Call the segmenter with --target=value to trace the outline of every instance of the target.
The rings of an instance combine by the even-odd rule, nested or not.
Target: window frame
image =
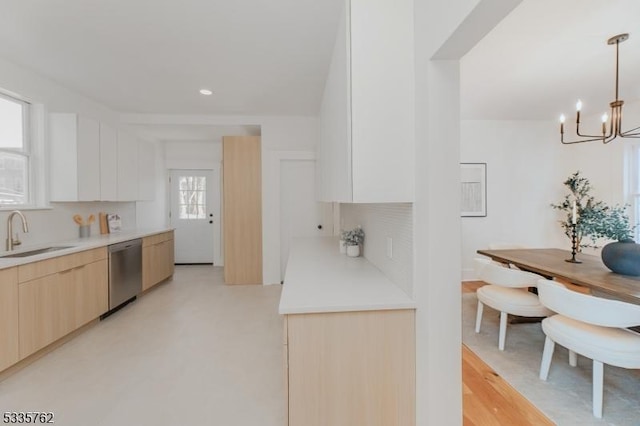
[[[640,224],[640,142],[630,141],[626,147],[625,163],[626,175],[624,192],[625,196],[625,204],[628,204],[630,208],[629,216],[631,225]],[[633,238],[636,242],[640,242],[640,225],[635,228],[633,234]]]
[[[32,141],[32,126],[33,116],[32,103],[19,97],[8,94],[5,92],[0,91],[0,98],[22,105],[22,148],[4,148],[0,147],[0,152],[7,153],[24,157],[26,165],[25,202],[18,204],[0,204],[0,211],[5,210],[10,210],[30,208],[34,208],[34,179]]]

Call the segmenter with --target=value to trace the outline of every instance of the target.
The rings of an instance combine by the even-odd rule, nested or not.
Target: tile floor
[[[55,424],[67,426],[174,425],[268,426],[284,424],[282,353],[282,321],[277,312],[281,286],[223,286],[222,268],[207,266],[178,266],[173,281],[165,283],[74,339],[0,383],[0,411],[51,411],[55,413]]]

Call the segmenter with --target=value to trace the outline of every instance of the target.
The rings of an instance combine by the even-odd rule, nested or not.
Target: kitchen
[[[30,232],[20,236],[25,247],[77,238],[78,230],[71,217],[107,212],[119,214],[125,229],[168,231],[166,170],[170,167],[203,167],[202,147],[211,137],[172,136],[171,132],[190,127],[212,128],[230,126],[252,132],[259,128],[262,146],[262,283],[275,284],[282,282],[281,219],[288,206],[282,204],[281,165],[290,163],[335,158],[345,162],[322,169],[324,200],[356,202],[317,214],[330,220],[323,230],[329,233],[362,225],[367,231],[366,256],[414,300],[416,308],[416,423],[456,424],[461,421],[459,303],[459,260],[457,194],[458,135],[449,131],[446,121],[457,122],[456,102],[447,90],[456,90],[457,65],[448,62],[425,64],[470,11],[472,6],[444,11],[433,1],[404,3],[384,16],[397,16],[398,46],[379,44],[392,52],[360,57],[353,65],[361,96],[354,98],[354,171],[344,167],[351,153],[338,144],[316,153],[320,138],[318,113],[334,47],[343,3],[288,2],[281,5],[245,4],[212,5],[194,0],[180,6],[116,3],[89,6],[75,0],[62,5],[42,2],[35,8],[13,3],[2,24],[2,39],[12,41],[0,46],[0,88],[33,102],[33,149],[46,154],[49,113],[78,114],[151,145],[155,182],[145,189],[154,199],[130,198],[116,200],[50,202],[49,166],[46,157],[34,155],[33,200],[44,209],[26,210]],[[229,424],[283,424],[282,321],[277,312],[280,286],[229,287],[210,285],[212,279],[222,283],[220,267],[177,267],[172,281],[161,284],[124,309],[71,340],[46,357],[0,383],[0,395],[24,401],[10,410],[56,410],[71,423],[118,424],[119,414],[136,412],[130,423],[168,423],[204,421],[203,406],[221,411],[211,418]],[[368,110],[366,105],[382,105],[379,95],[397,99],[392,89],[380,95],[371,89],[383,72],[369,80],[357,76],[364,68],[380,70],[397,55],[400,103],[412,105],[381,118],[385,108]],[[349,84],[343,71],[334,74],[337,104],[345,95],[339,88]],[[362,14],[355,13],[347,23],[362,31],[371,30]],[[87,356],[74,364],[96,366],[72,374],[74,347]],[[119,183],[123,190],[141,182],[136,175]],[[345,51],[340,53],[334,69],[344,71]],[[499,11],[482,25],[491,28],[502,16]],[[193,304],[174,310],[175,301],[187,299]],[[299,186],[313,192],[316,182],[306,180]],[[396,128],[388,123],[401,123],[402,135],[390,134]],[[228,53],[223,61],[203,52]],[[437,112],[425,106],[436,100],[441,107]],[[199,89],[211,89],[214,95],[200,95]],[[235,311],[228,306],[234,300],[242,309]],[[371,136],[375,150],[363,143]],[[173,143],[174,158],[165,156]],[[189,321],[187,313],[205,323]],[[95,226],[91,238],[101,238]],[[52,375],[38,383],[44,371]],[[11,380],[26,380],[10,388]],[[413,167],[418,157],[424,167]],[[214,170],[218,160],[205,165]],[[128,338],[129,346],[115,344]],[[195,61],[210,61],[199,68]],[[413,115],[429,119],[412,121]],[[219,158],[218,150],[207,158]]]

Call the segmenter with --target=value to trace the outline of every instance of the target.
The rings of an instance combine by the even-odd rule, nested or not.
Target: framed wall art
[[[486,169],[487,163],[461,163],[461,217],[487,217],[487,200],[486,179],[487,173]]]

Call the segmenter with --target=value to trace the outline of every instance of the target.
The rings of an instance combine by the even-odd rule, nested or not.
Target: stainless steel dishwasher
[[[108,246],[109,258],[109,309],[112,310],[134,299],[142,290],[142,239],[136,239]]]

